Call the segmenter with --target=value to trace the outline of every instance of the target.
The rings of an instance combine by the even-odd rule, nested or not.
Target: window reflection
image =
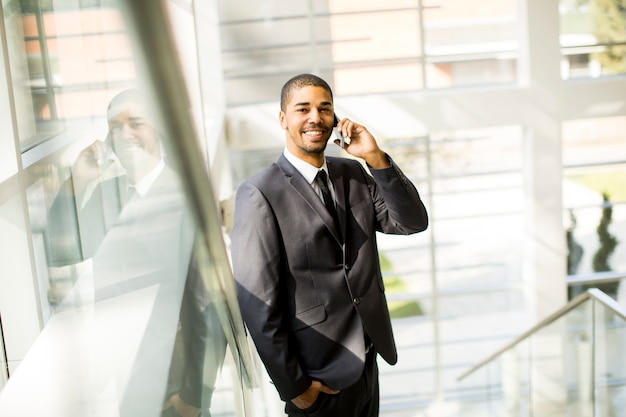
[[[199,236],[186,195],[185,181],[171,164],[177,155],[164,153],[172,139],[163,133],[168,120],[156,115],[154,98],[142,83],[130,45],[133,30],[128,30],[114,1],[82,1],[78,8],[63,1],[11,1],[4,8],[12,86],[24,163],[23,178],[27,201],[38,298],[43,329],[0,395],[0,415],[22,413],[64,417],[68,415],[168,416],[187,415],[232,415],[242,400],[243,382],[229,374],[241,371],[237,349],[227,350],[227,342],[242,338],[232,320],[227,290],[214,271],[228,269],[226,256],[217,266],[204,242],[221,240],[221,227],[215,227],[216,237]],[[38,399],[24,403],[24,396]]]
[[[13,0],[7,7],[10,12],[5,14],[8,28],[7,34],[11,46],[9,50],[13,76],[13,86],[18,104],[15,109],[19,112],[21,134],[20,139],[22,149],[26,150],[73,126],[85,126],[85,122],[101,115],[112,92],[133,85],[136,75],[127,32],[124,27],[122,17],[114,6],[114,2],[84,2],[79,9],[65,5],[57,5],[51,1],[23,1]]]
[[[124,90],[113,98],[107,109],[109,136],[103,141],[97,140],[81,151],[71,168],[71,176],[62,183],[47,213],[47,223],[44,233],[46,254],[52,277],[50,296],[57,312],[48,323],[53,329],[66,321],[68,315],[82,314],[85,306],[90,306],[94,320],[90,329],[97,342],[88,353],[88,360],[96,365],[92,389],[96,390],[113,383],[121,415],[158,415],[165,406],[164,416],[178,406],[208,410],[217,375],[224,359],[226,344],[216,307],[211,301],[211,289],[207,287],[194,253],[194,230],[186,203],[183,184],[177,173],[167,164],[162,151],[162,138],[143,95],[135,90]]]

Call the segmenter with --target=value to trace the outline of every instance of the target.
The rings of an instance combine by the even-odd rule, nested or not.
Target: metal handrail
[[[229,306],[227,319],[234,333],[226,332],[226,337],[234,356],[240,358],[235,363],[243,381],[251,386],[256,383],[255,368],[246,337],[242,319],[237,304],[234,281],[220,227],[221,221],[213,188],[201,154],[198,150],[200,139],[190,112],[191,102],[183,76],[184,72],[178,59],[176,44],[168,13],[167,0],[128,0],[120,2],[120,7],[129,26],[135,29],[134,45],[144,65],[145,85],[152,87],[157,107],[161,115],[165,115],[162,125],[169,137],[177,139],[168,143],[173,153],[178,156],[177,165],[185,182],[189,204],[204,245],[214,266],[213,274],[225,291]]]
[[[619,281],[626,278],[626,272],[619,272],[607,271],[605,272],[597,272],[586,274],[568,275],[566,279],[568,286],[590,284],[598,284]]]
[[[592,299],[602,304],[622,319],[626,321],[626,310],[615,300],[597,288],[591,288],[573,299],[565,305],[516,338],[487,357],[462,374],[457,379],[459,382],[474,372],[534,334],[556,321],[588,300]]]

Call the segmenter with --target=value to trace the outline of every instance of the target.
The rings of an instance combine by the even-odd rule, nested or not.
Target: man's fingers
[[[320,389],[320,391],[325,393],[328,394],[337,394],[341,391],[339,390],[334,390],[327,386],[323,385],[322,385]]]

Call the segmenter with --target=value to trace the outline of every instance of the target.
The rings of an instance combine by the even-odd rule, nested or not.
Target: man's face
[[[138,103],[127,102],[119,104],[109,109],[108,115],[109,133],[113,149],[123,166],[130,172],[144,173],[150,170],[160,159],[160,144],[155,130],[149,121],[146,113]]]
[[[334,109],[331,94],[322,87],[307,86],[302,88],[293,90],[289,101],[286,105],[284,111],[280,112],[279,118],[281,126],[286,131],[287,149],[296,156],[305,159],[310,156],[323,154],[332,132],[334,121]]]

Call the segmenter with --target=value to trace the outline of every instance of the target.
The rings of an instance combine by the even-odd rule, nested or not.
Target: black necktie
[[[327,175],[325,170],[319,170],[315,178],[315,181],[319,187],[321,192],[323,201],[328,211],[333,218],[337,231],[340,231],[338,216],[336,211],[334,202],[331,195],[327,182]]]

